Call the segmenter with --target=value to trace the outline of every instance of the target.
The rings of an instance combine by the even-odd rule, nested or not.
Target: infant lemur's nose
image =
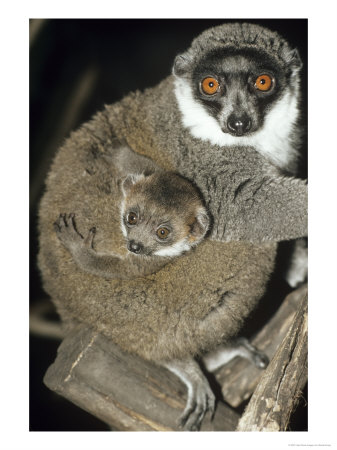
[[[247,114],[238,115],[236,114],[231,114],[228,119],[227,121],[227,125],[229,130],[231,134],[238,136],[242,136],[243,135],[249,131],[251,127],[251,121]]]
[[[143,245],[132,240],[128,244],[128,250],[132,252],[137,254],[141,252],[143,248]]]

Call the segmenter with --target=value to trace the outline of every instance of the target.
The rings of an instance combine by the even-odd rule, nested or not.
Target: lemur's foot
[[[54,224],[54,229],[58,237],[65,247],[69,249],[77,246],[82,245],[84,240],[82,235],[76,230],[75,221],[75,216],[72,212],[71,214],[60,214],[58,220]]]
[[[215,408],[215,396],[210,387],[207,381],[201,383],[194,382],[189,385],[187,401],[184,411],[179,420],[179,425],[186,430],[191,431],[198,431],[200,428],[205,415],[207,411],[210,411],[213,419]]]
[[[259,369],[265,369],[269,363],[269,359],[267,355],[258,349],[250,343],[248,339],[241,337],[236,340],[236,344],[240,349],[242,353],[241,356],[249,360]]]
[[[206,378],[202,372],[197,362],[192,359],[187,359],[185,360],[175,360],[164,363],[164,366],[179,377],[187,387],[187,400],[185,408],[179,420],[179,426],[188,431],[195,431],[199,430],[202,422],[207,411],[211,412],[212,419],[215,409],[215,397]]]
[[[96,232],[96,227],[92,227],[89,231],[89,232],[87,236],[84,240],[84,244],[86,248],[92,248],[93,244],[93,240]]]
[[[85,238],[77,231],[75,221],[75,216],[74,212],[69,214],[60,214],[59,218],[54,224],[54,228],[58,237],[65,247],[72,250],[82,248],[92,249],[93,239],[96,232],[95,226],[90,229],[88,234]]]

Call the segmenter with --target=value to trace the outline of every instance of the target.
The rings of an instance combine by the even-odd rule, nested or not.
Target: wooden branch
[[[186,396],[186,388],[177,377],[163,368],[123,352],[104,336],[96,333],[86,327],[82,326],[73,330],[64,340],[59,348],[56,360],[49,368],[44,379],[45,384],[51,389],[97,417],[115,429],[129,431],[178,431],[177,421],[185,406]],[[217,431],[235,431],[239,417],[237,413],[223,403],[219,403],[212,423],[208,413],[202,425],[202,430]]]
[[[84,326],[75,329],[65,338],[58,351],[57,359],[47,372],[44,381],[48,387],[102,420],[115,429],[128,431],[171,430],[179,430],[177,420],[184,408],[186,399],[185,386],[171,373],[160,367],[123,352],[104,336],[94,332]],[[245,360],[237,358],[216,372],[217,379],[222,383],[225,400],[230,402],[232,406],[237,406],[245,399],[250,397],[263,373]],[[254,339],[253,343],[271,357],[291,326],[300,303],[307,290],[306,285],[288,295],[278,311]],[[202,430],[227,431],[235,430],[239,417],[237,413],[219,401],[213,422],[207,416],[202,425]],[[291,392],[284,394],[290,402],[294,402],[294,396]],[[285,355],[274,356],[280,365]],[[245,427],[244,422],[240,422],[240,427]],[[264,395],[265,400],[273,397]],[[269,374],[271,369],[269,367],[265,373]],[[245,415],[250,414],[248,408]],[[270,400],[265,403],[271,405]]]
[[[35,43],[36,42],[41,31],[47,23],[49,19],[30,19],[29,22],[29,44],[31,48]]]
[[[30,333],[41,337],[59,340],[63,339],[65,335],[60,320],[51,319],[49,316],[54,313],[56,315],[55,307],[49,299],[45,298],[44,299],[36,302],[32,304],[30,308],[29,321],[29,329]]]
[[[263,372],[255,367],[253,364],[244,359],[237,357],[221,368],[216,373],[216,378],[222,388],[223,397],[228,404],[235,408],[242,404],[246,400],[250,398],[256,387]],[[252,341],[252,344],[265,353],[271,360],[282,342],[293,321],[295,315],[303,298],[307,292],[307,284],[290,293],[285,299],[279,309]]]
[[[237,431],[286,431],[292,413],[296,405],[307,380],[307,314],[308,310],[307,303],[307,296],[305,296],[302,301],[297,313],[293,320],[292,325],[270,364],[263,374],[257,387],[244,413],[239,422]]]

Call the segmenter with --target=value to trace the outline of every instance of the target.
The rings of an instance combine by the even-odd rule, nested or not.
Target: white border
[[[1,341],[1,413],[1,447],[7,450],[29,449],[37,450],[126,448],[167,449],[174,445],[180,448],[210,448],[276,450],[289,448],[289,444],[308,446],[329,444],[336,449],[336,290],[334,281],[336,276],[336,141],[335,137],[336,119],[336,2],[321,0],[317,2],[286,0],[279,2],[256,2],[241,0],[233,6],[234,2],[216,1],[205,3],[174,1],[164,2],[165,12],[158,1],[109,2],[97,0],[93,2],[59,2],[32,1],[3,2],[1,7],[1,84],[2,88],[1,103],[3,113],[2,124],[2,155],[5,159],[2,164],[2,212],[1,229],[5,250],[3,259],[5,270],[1,285],[2,312]],[[140,433],[48,433],[28,431],[28,250],[28,18],[55,18],[158,17],[181,18],[309,18],[309,166],[310,188],[310,340],[309,432],[295,433]]]

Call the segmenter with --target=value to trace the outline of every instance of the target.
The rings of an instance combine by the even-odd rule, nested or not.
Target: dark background
[[[230,20],[188,19],[103,19],[97,20],[61,19],[43,20],[30,20],[30,302],[32,307],[48,298],[42,288],[36,262],[38,248],[37,231],[37,212],[39,200],[43,192],[45,176],[53,156],[69,132],[88,119],[105,104],[117,101],[130,91],[154,86],[170,73],[175,54],[185,51],[193,38],[206,29]],[[42,379],[47,368],[54,361],[59,341],[31,334],[30,346],[30,431],[82,431],[107,430],[108,426],[47,389],[43,384]],[[303,61],[303,111],[306,118],[307,88],[307,19],[247,20],[252,23],[257,23],[277,31],[299,50]],[[263,300],[259,311],[275,309],[289,289],[276,274],[270,285],[270,294]],[[292,430],[307,430],[307,412],[305,398],[300,403],[291,425]],[[303,174],[306,173],[306,151],[304,151]],[[278,259],[282,265],[282,253]]]

